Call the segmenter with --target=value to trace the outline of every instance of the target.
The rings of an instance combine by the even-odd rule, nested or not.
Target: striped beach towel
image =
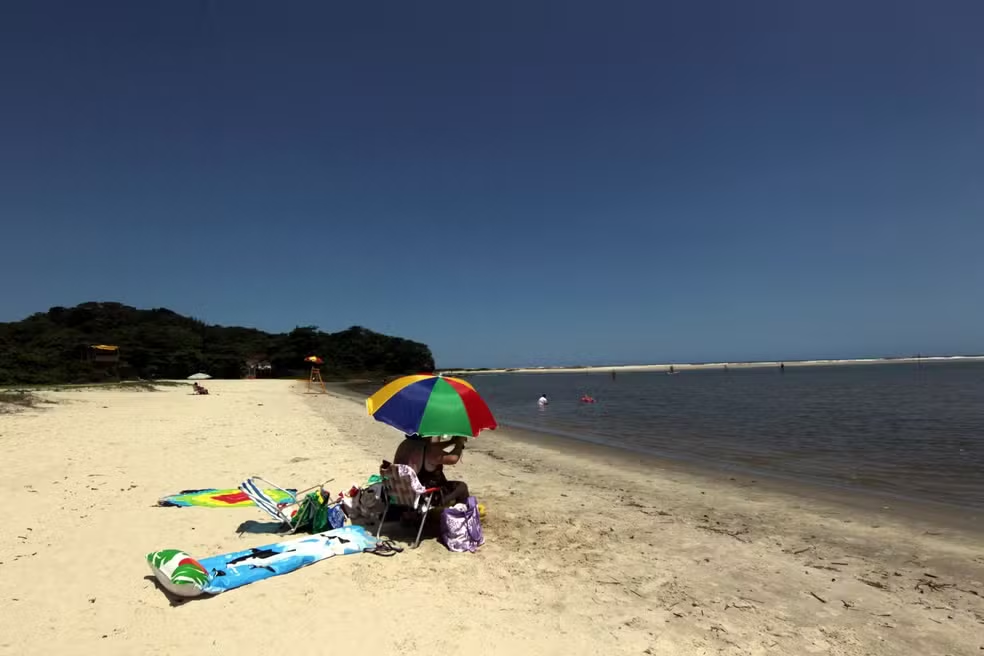
[[[161,507],[199,507],[222,508],[249,507],[256,504],[242,490],[235,488],[231,489],[205,488],[186,490],[160,498],[156,503]],[[282,490],[269,488],[264,490],[264,494],[276,503],[289,502],[293,499],[296,490],[292,489]]]

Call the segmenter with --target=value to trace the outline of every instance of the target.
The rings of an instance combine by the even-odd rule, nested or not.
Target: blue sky
[[[427,342],[443,367],[815,357],[984,351],[984,38],[984,5],[978,1],[761,2],[459,2],[15,2],[0,21],[0,219],[2,230],[0,321],[90,300],[115,300],[142,307],[163,306],[216,323],[281,331],[310,323],[332,331],[355,324]]]

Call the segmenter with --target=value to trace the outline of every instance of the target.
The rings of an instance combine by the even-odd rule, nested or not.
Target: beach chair
[[[288,534],[294,534],[301,526],[301,522],[296,521],[301,504],[308,494],[320,490],[327,498],[328,492],[324,490],[324,485],[334,479],[294,494],[287,490],[271,483],[259,476],[254,476],[247,479],[240,484],[239,489],[253,501],[255,505],[282,524],[282,530]],[[274,488],[284,493],[291,501],[277,503],[263,491],[268,488]]]
[[[398,464],[379,470],[383,480],[384,493],[386,502],[379,520],[376,537],[378,541],[381,534],[383,522],[391,505],[406,507],[420,516],[420,522],[415,540],[412,546],[415,550],[419,545],[423,528],[434,500],[434,495],[439,492],[441,488],[425,488],[420,482],[414,470],[409,465]]]

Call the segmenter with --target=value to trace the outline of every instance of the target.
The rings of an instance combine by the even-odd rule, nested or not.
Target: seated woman
[[[469,495],[468,485],[461,481],[449,481],[444,474],[443,467],[456,465],[460,461],[466,438],[458,436],[443,444],[440,437],[425,438],[415,435],[407,435],[405,440],[399,446],[394,457],[394,463],[407,465],[414,469],[421,484],[428,488],[440,488],[440,505],[447,506],[465,502]],[[451,451],[447,452],[448,447],[454,447]]]
[[[453,466],[459,463],[467,438],[457,435],[447,442],[442,442],[440,437],[431,437],[423,450],[423,465],[418,475],[420,482],[426,487],[437,487],[441,489],[441,505],[448,506],[466,502],[470,494],[467,484],[462,481],[448,480],[443,472],[444,465]],[[451,452],[447,451],[448,447],[452,447]]]
[[[416,434],[406,434],[404,439],[398,447],[395,453],[393,461],[394,464],[403,464],[411,467],[415,473],[419,473],[423,462],[423,454],[426,443],[426,439]]]

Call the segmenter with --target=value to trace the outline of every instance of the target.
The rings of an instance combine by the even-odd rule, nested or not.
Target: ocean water
[[[934,363],[811,367],[787,367],[784,374],[775,369],[742,369],[653,373],[619,373],[614,381],[608,373],[574,374],[492,374],[471,376],[470,381],[488,402],[500,424],[721,468],[798,479],[984,510],[984,363]],[[598,399],[594,405],[578,402],[584,392]],[[551,400],[542,410],[536,402],[542,393]]]

